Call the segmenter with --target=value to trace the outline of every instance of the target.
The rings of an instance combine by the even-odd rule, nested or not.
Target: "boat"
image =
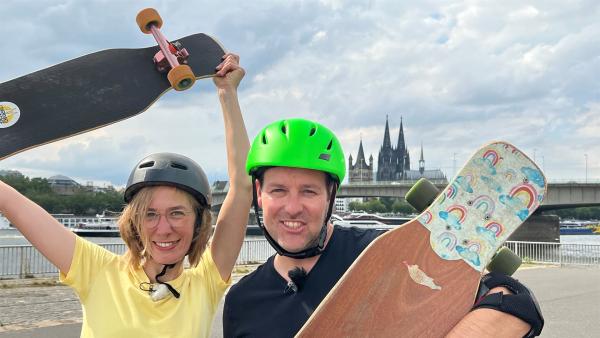
[[[336,225],[346,227],[356,227],[364,229],[388,230],[395,228],[394,226],[382,223],[377,221],[363,220],[342,220],[340,221],[333,221],[333,224]]]
[[[566,220],[559,223],[559,227],[560,235],[589,235],[600,234],[600,226],[597,221],[590,221],[570,220]]]
[[[119,228],[117,224],[116,219],[112,222],[82,222],[73,227],[68,228],[76,234],[82,237],[119,237],[120,235]],[[246,229],[246,236],[263,236],[263,233],[261,229],[258,225],[248,225]]]
[[[364,212],[352,213],[344,217],[340,217],[339,215],[333,214],[331,219],[333,224],[336,225],[348,227],[355,227],[368,229],[385,230],[389,230],[394,228],[411,220],[413,218],[407,217],[395,217],[383,216],[375,214],[371,214]]]
[[[83,222],[79,223],[74,227],[70,227],[70,230],[74,233],[82,237],[119,237],[120,235],[119,228],[117,224],[116,219],[113,221]]]
[[[119,237],[120,233],[119,228],[117,223],[120,213],[105,210],[100,214],[98,214],[94,217],[85,217],[69,215],[60,215],[64,217],[55,217],[75,234],[82,237]],[[107,211],[113,216],[107,216]],[[76,221],[75,225],[72,224]]]

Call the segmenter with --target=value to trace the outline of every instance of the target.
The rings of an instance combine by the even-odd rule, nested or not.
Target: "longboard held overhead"
[[[97,52],[73,59],[0,84],[0,160],[31,148],[99,128],[142,113],[159,98],[172,87],[166,74],[158,71],[153,59],[160,50],[158,46],[137,49],[110,49]],[[200,79],[214,76],[216,66],[220,64],[225,51],[219,42],[208,35],[199,33],[175,40],[190,54],[184,62],[192,69],[194,78]]]

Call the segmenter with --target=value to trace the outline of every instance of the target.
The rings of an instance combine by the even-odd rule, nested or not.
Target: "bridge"
[[[558,182],[549,182],[548,189],[546,197],[538,211],[570,208],[592,206],[600,206],[600,183]],[[366,182],[347,184],[342,184],[338,192],[337,197],[341,198],[360,197],[392,197],[403,198],[409,189],[413,186],[414,182]],[[222,189],[213,189],[213,206],[221,206],[227,191],[228,184]],[[447,183],[443,182],[433,182],[440,190],[444,189]]]

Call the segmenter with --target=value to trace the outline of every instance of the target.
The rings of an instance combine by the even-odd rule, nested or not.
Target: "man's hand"
[[[456,325],[446,337],[533,337],[540,334],[544,325],[544,320],[534,295],[527,287],[514,278],[495,272],[491,272],[482,278],[479,294],[483,293],[482,297],[477,300],[473,310]]]

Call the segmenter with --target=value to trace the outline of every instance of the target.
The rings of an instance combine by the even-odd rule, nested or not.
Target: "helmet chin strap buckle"
[[[150,296],[152,300],[152,301],[157,302],[168,297],[171,293],[170,291],[165,284],[158,284],[158,286],[157,286],[150,291]]]
[[[152,301],[157,302],[166,298],[171,294],[176,298],[180,298],[180,293],[176,290],[168,283],[160,281],[160,277],[164,276],[167,269],[175,266],[175,264],[168,264],[163,266],[162,270],[155,278],[158,283],[154,284],[145,282],[140,284],[140,289],[149,292],[150,297]]]

